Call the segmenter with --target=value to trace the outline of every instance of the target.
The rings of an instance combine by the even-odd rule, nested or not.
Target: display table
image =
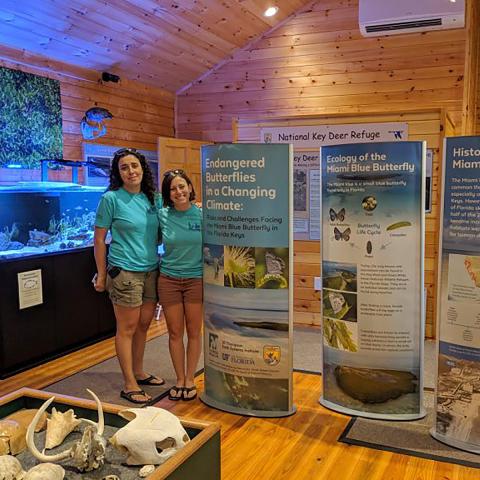
[[[220,426],[216,423],[180,418],[182,425],[189,435],[191,441],[162,465],[158,466],[154,472],[148,476],[148,480],[184,480],[189,478],[197,480],[220,480]],[[97,421],[97,409],[95,401],[59,395],[53,393],[26,388],[23,388],[0,398],[0,419],[22,409],[37,409],[49,398],[55,394],[55,401],[47,408],[49,413],[54,406],[57,410],[64,411],[73,408],[77,417]],[[127,407],[102,402],[104,410],[105,426],[113,429],[122,427],[129,422],[116,414]],[[140,478],[134,475],[141,467],[129,467],[122,465],[115,465],[116,473],[120,478]],[[100,470],[80,474],[82,479],[98,478],[111,473],[107,471],[110,464],[106,463]],[[67,459],[60,463],[66,470],[65,480],[78,477],[78,473],[73,474]],[[121,468],[125,469],[125,473],[120,472]]]

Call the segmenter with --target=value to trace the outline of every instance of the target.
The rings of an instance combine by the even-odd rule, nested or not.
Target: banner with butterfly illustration
[[[442,239],[439,263],[440,280],[438,302],[439,319],[437,333],[438,343],[438,362],[435,405],[435,423],[431,432],[433,437],[442,442],[473,453],[480,454],[480,394],[479,390],[480,368],[480,176],[480,136],[446,137],[444,148],[442,211]]]
[[[231,412],[256,416],[273,417],[289,415],[294,412],[292,393],[292,335],[293,331],[292,308],[293,277],[292,218],[292,151],[290,145],[240,144],[221,144],[202,146],[202,174],[204,229],[204,333],[205,391],[200,398],[208,405]]]
[[[347,414],[374,418],[412,420],[424,417],[422,359],[423,355],[424,321],[423,270],[425,142],[383,142],[376,143],[329,146],[321,147],[322,185],[322,262],[323,392],[320,402],[327,407]]]

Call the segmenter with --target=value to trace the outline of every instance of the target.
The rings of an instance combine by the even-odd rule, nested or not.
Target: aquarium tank
[[[46,254],[77,249],[93,245],[93,239],[95,216],[97,205],[106,187],[84,186],[74,183],[44,181],[46,182],[20,182],[11,186],[0,186],[0,260],[25,257],[33,255]]]

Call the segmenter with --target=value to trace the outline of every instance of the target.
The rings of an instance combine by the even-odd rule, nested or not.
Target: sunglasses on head
[[[180,175],[184,174],[184,170],[180,169],[173,169],[175,170],[170,170],[166,171],[163,175],[165,177],[169,176]]]
[[[129,154],[138,155],[138,153],[136,149],[134,148],[122,148],[114,152],[114,156],[124,156]]]

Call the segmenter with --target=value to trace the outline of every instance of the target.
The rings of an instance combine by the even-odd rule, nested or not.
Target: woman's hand
[[[92,283],[94,287],[97,292],[101,292],[105,291],[106,287],[106,276],[104,275],[99,275],[97,272],[92,279]]]

